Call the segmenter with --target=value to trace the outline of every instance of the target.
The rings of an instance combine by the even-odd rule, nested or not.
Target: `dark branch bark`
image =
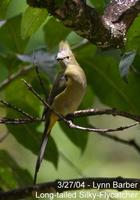
[[[140,11],[140,0],[112,0],[107,6],[104,11],[104,15],[100,15],[95,8],[90,7],[82,0],[64,0],[62,5],[56,5],[55,0],[27,0],[27,2],[30,6],[48,9],[49,13],[61,20],[66,27],[69,27],[81,36],[87,39],[98,46],[103,47],[116,47],[118,48],[123,46],[124,40],[127,32],[129,28]]]
[[[128,190],[140,190],[140,179],[122,178],[123,177],[113,178],[107,178],[101,177],[99,178],[86,178],[67,180],[57,180],[53,182],[44,183],[35,185],[34,186],[30,186],[23,188],[15,189],[10,191],[4,192],[0,192],[0,199],[3,200],[15,200],[20,198],[31,197],[35,197],[41,193],[48,193],[46,194],[52,193],[56,193],[57,191],[57,194],[66,191],[76,190],[91,189],[97,189],[97,187],[99,184],[103,184],[102,185],[100,189],[102,190],[107,189],[115,189],[119,191]],[[117,183],[118,187],[116,186],[115,188],[115,184],[113,183]],[[128,182],[129,187],[126,187],[126,185]],[[60,187],[61,184],[61,189]],[[131,187],[130,185],[131,183]]]

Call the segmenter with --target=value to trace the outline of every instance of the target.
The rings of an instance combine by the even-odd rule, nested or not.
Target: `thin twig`
[[[16,106],[10,103],[0,99],[0,103],[1,103],[10,108],[20,113],[28,118],[33,119],[34,117],[29,114],[21,109],[22,108],[19,108]]]
[[[140,153],[140,147],[136,142],[134,139],[130,140],[126,140],[113,135],[108,134],[98,133],[98,134],[102,136],[110,139],[116,141],[114,142],[118,142],[132,147],[139,153]]]
[[[103,110],[95,109],[89,109],[76,111],[71,115],[75,118],[80,117],[84,117],[98,115],[107,115],[120,116],[128,118],[134,120],[138,122],[140,122],[140,117],[139,115],[135,115],[127,112],[116,110],[118,109],[112,108],[114,109],[101,109]]]
[[[34,66],[28,65],[30,66],[27,66],[21,69],[15,73],[11,75],[6,79],[2,82],[0,84],[0,90],[3,89],[13,81],[19,77],[26,74],[27,73],[34,68],[32,67]]]
[[[82,127],[78,125],[76,125],[71,121],[70,120],[68,121],[69,120],[65,121],[69,126],[71,128],[78,129],[84,131],[92,132],[103,133],[113,132],[120,131],[127,129],[128,129],[139,124],[139,122],[136,122],[132,124],[125,126],[114,128],[108,129],[94,128],[90,127],[92,128],[86,127]]]
[[[31,119],[27,118],[21,119],[17,118],[13,119],[9,118],[0,118],[0,124],[13,124],[17,125],[31,123],[40,122],[44,121],[42,119],[38,118],[33,118]]]

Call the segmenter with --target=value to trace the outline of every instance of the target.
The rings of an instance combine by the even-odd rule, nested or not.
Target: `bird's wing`
[[[59,94],[64,91],[67,85],[67,79],[66,75],[62,74],[64,73],[59,73],[57,76],[53,86],[50,92],[50,94],[48,100],[49,105],[51,105],[52,104],[55,97]]]

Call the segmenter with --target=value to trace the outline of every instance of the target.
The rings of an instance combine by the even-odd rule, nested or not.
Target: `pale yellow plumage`
[[[60,75],[57,79],[50,93],[50,95],[48,101],[49,105],[58,113],[64,116],[65,116],[70,113],[73,113],[79,106],[85,93],[87,84],[85,74],[83,70],[79,65],[76,60],[67,42],[61,42],[59,47],[59,51],[57,57],[57,59],[62,67],[62,71]],[[36,165],[35,175],[34,180],[34,184],[36,181],[36,177],[41,163],[44,156],[45,148],[48,141],[48,137],[52,128],[53,127],[55,123],[59,118],[53,111],[50,111],[47,107],[46,116],[46,123],[45,130],[43,136],[39,154],[38,159]]]

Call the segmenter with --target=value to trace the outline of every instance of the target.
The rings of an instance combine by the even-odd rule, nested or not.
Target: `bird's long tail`
[[[40,147],[39,153],[38,156],[36,163],[34,178],[34,179],[33,183],[36,184],[37,176],[37,174],[39,170],[41,163],[44,157],[45,151],[48,141],[51,130],[58,118],[55,114],[52,113],[48,124],[47,122],[45,125],[45,129],[43,134],[42,141]]]

